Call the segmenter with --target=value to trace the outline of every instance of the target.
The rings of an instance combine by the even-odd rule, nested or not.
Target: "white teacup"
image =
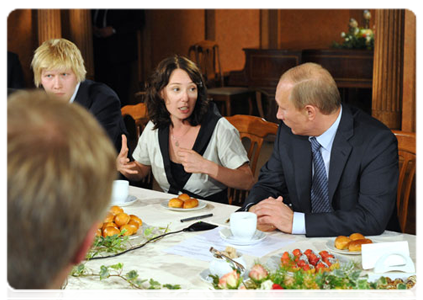
[[[236,212],[231,214],[230,219],[230,226],[232,234],[235,239],[244,240],[244,241],[252,239],[256,231],[257,225],[257,215],[251,212]]]
[[[125,180],[116,180],[113,182],[112,197],[112,204],[117,204],[125,202],[128,196],[129,190],[129,181]]]
[[[219,277],[220,278],[226,274],[232,272],[234,266],[236,269],[236,267],[233,263],[229,261],[224,258],[219,258],[213,257],[213,258],[210,262],[209,266],[209,270],[211,275],[218,275]],[[238,257],[233,259],[235,261],[246,267],[246,263],[242,256],[242,254],[238,253]],[[241,275],[245,272],[245,268],[244,271]]]

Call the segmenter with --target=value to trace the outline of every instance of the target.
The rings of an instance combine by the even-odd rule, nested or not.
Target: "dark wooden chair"
[[[128,146],[131,152],[127,154],[132,160],[132,153],[138,143],[138,140],[148,121],[148,116],[146,106],[144,103],[139,103],[134,105],[127,105],[121,108],[121,112],[126,126],[129,134],[128,139]],[[130,181],[131,185],[152,189],[153,187],[153,176],[151,171],[149,175],[147,175],[141,182]]]
[[[256,171],[257,163],[264,140],[268,135],[276,135],[278,128],[278,124],[271,122],[269,122],[257,116],[243,115],[233,115],[225,118],[240,132],[240,137],[246,147],[248,157],[250,160],[250,166],[254,175]],[[229,188],[228,193],[229,204],[242,206],[248,194],[248,191]]]
[[[208,96],[220,106],[222,115],[229,116],[232,114],[231,104],[235,101],[248,101],[249,109],[249,113],[251,116],[253,110],[252,103],[252,99],[256,92],[246,87],[229,86],[225,86],[223,73],[220,61],[219,46],[215,41],[205,40],[192,45],[188,50],[188,57],[196,63],[200,69],[206,82]]]
[[[393,130],[393,132],[397,138],[398,144],[399,165],[400,169],[398,186],[397,197],[397,202],[398,216],[402,232],[407,232],[408,228],[410,225],[410,217],[408,213],[410,205],[415,208],[415,184],[416,162],[416,133]],[[415,227],[412,231],[415,233]],[[414,202],[410,204],[410,200]],[[414,219],[415,221],[415,214]]]

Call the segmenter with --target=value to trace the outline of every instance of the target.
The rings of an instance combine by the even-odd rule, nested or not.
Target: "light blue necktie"
[[[314,175],[312,180],[311,195],[311,201],[312,213],[332,212],[332,209],[329,203],[328,192],[328,181],[325,167],[323,159],[320,150],[321,146],[314,136],[310,138],[313,157],[314,171]]]

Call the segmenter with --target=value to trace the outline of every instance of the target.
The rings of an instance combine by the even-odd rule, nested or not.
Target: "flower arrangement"
[[[296,300],[305,299],[331,299],[335,300],[342,299],[365,299],[369,300],[376,299],[402,299],[402,295],[406,295],[406,291],[405,285],[395,291],[380,288],[376,288],[377,283],[368,283],[367,276],[360,277],[361,270],[349,266],[331,271],[321,271],[315,272],[305,271],[302,269],[292,272],[282,265],[277,271],[269,272],[264,266],[257,262],[251,269],[247,280],[243,279],[236,269],[220,278],[216,275],[210,275],[213,279],[213,289],[211,289],[213,298],[206,294],[206,299],[211,300],[273,300],[292,299]],[[383,295],[379,292],[383,290]]]
[[[369,11],[365,10],[363,15],[365,20],[366,20],[366,24],[364,28],[358,26],[358,22],[353,18],[351,18],[348,24],[349,28],[348,32],[341,32],[341,36],[344,40],[342,44],[340,44],[334,41],[331,46],[335,48],[350,49],[366,49],[373,50],[374,46],[374,34],[373,30],[369,28],[369,22],[371,15]]]

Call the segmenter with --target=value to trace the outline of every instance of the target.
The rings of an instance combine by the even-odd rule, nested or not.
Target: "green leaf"
[[[139,275],[138,274],[136,271],[133,270],[129,272],[126,275],[126,276],[129,280],[133,280],[137,279]]]
[[[117,264],[109,266],[111,268],[116,270],[120,270],[123,269],[123,264],[121,263],[117,263]]]
[[[102,265],[100,269],[100,280],[106,279],[106,278],[110,277],[110,273],[109,272],[108,267],[107,267],[103,265]]]
[[[402,289],[407,289],[407,288],[406,284],[402,283],[397,284],[397,287],[395,288],[399,289],[404,290]]]
[[[181,286],[177,284],[178,285],[164,284],[163,287],[171,290],[181,289]]]

